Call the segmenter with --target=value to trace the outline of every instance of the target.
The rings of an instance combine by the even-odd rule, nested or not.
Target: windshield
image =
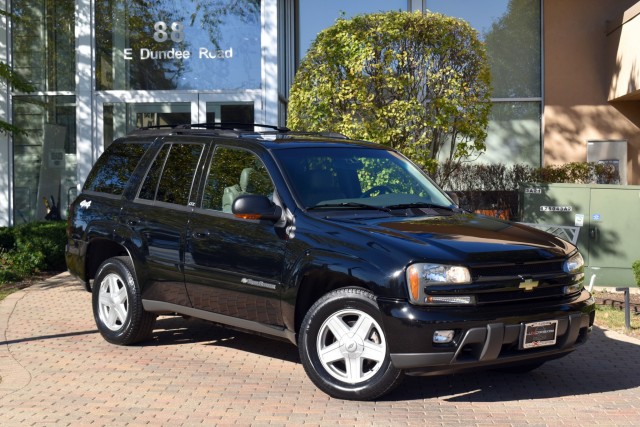
[[[399,154],[392,151],[362,147],[334,147],[328,146],[320,148],[301,148],[297,149],[275,150],[274,154],[280,163],[297,198],[305,209],[318,208],[365,208],[369,206],[377,208],[386,208],[429,205],[449,207],[451,202],[436,185],[429,180],[421,171]]]

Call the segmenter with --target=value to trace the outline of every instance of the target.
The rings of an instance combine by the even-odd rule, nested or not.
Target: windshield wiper
[[[312,207],[307,208],[307,210],[314,210],[326,208],[344,208],[359,209],[376,210],[390,213],[391,209],[384,207],[375,206],[362,203],[352,202],[342,202],[340,203],[326,203],[316,205]]]
[[[408,203],[392,205],[385,206],[388,210],[398,209],[421,208],[436,208],[454,211],[458,208],[446,206],[439,205],[427,202],[411,202],[413,203]]]

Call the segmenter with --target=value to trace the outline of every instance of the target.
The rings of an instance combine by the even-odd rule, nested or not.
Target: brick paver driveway
[[[640,341],[596,329],[587,345],[566,358],[548,363],[538,370],[526,375],[509,375],[493,372],[430,378],[408,377],[400,388],[382,400],[373,402],[351,402],[332,399],[316,389],[307,378],[298,360],[297,349],[289,344],[223,329],[204,322],[165,317],[158,320],[153,341],[140,346],[120,347],[108,344],[97,333],[91,313],[90,294],[65,274],[10,296],[0,306],[0,421],[1,425],[246,425],[442,425],[640,425]]]

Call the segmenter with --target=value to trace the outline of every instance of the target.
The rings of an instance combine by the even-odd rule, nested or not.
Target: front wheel
[[[113,344],[128,345],[147,339],[151,333],[157,316],[145,311],[142,306],[141,293],[136,279],[131,261],[126,257],[115,257],[107,260],[99,267],[92,289],[92,301],[94,316],[98,329],[105,340]]]
[[[331,396],[343,399],[356,400],[368,400],[375,399],[389,392],[401,382],[403,373],[391,364],[387,339],[381,326],[381,317],[374,296],[366,290],[357,288],[342,288],[326,294],[313,305],[302,322],[298,343],[301,360],[306,372],[316,386]]]

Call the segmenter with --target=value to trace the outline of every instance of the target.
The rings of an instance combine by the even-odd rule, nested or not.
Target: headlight
[[[577,252],[564,262],[563,269],[566,273],[577,274],[583,272],[584,262],[583,258],[579,252]]]
[[[426,288],[430,285],[461,284],[466,284],[471,283],[471,279],[469,271],[466,267],[423,263],[417,263],[408,267],[406,273],[406,278],[410,300],[413,304],[469,304],[474,302],[474,298],[465,296],[431,296],[427,294]]]

